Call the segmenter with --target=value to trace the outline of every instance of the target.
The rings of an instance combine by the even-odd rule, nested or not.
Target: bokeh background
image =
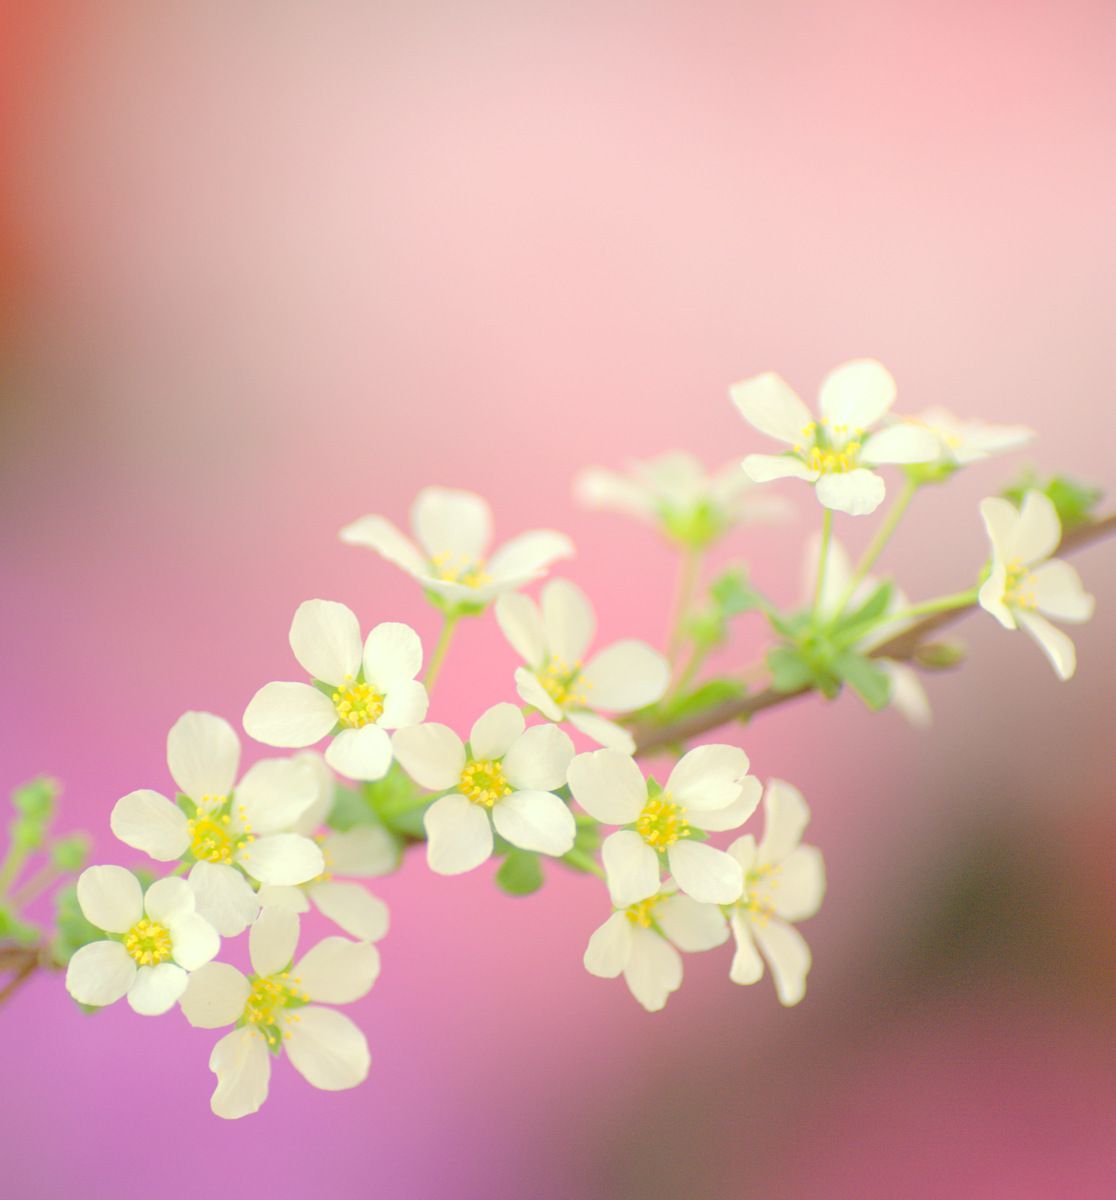
[[[102,859],[133,862],[106,829],[113,800],[137,786],[165,786],[164,733],[185,708],[237,717],[260,682],[290,674],[286,630],[295,605],[311,595],[346,600],[366,623],[403,618],[431,637],[436,624],[407,578],[335,537],[343,523],[372,510],[400,519],[424,482],[472,487],[492,498],[500,536],[543,524],[568,529],[580,549],[568,572],[596,598],[603,636],[663,637],[672,587],[670,553],[646,530],[574,509],[568,488],[576,468],[686,446],[714,465],[761,447],[726,401],[729,382],[774,367],[808,395],[831,364],[862,354],[888,363],[909,411],[933,402],[1039,430],[1034,460],[1112,486],[1116,8],[1106,3],[598,3],[66,4],[5,4],[0,32],[4,196],[0,228],[1,786],[46,770],[66,781],[62,826],[93,830]],[[486,870],[461,879],[431,878],[418,855],[378,888],[394,912],[381,982],[355,1010],[373,1045],[373,1075],[358,1091],[325,1095],[282,1068],[260,1115],[231,1125],[210,1116],[209,1033],[116,1008],[86,1018],[51,977],[24,988],[0,1015],[2,1191],[13,1198],[219,1195],[596,1198],[1108,1197],[1116,1193],[1116,833],[1111,732],[1116,550],[1079,557],[1100,615],[1079,633],[1079,676],[1062,687],[1034,647],[979,614],[966,622],[967,670],[928,681],[937,721],[925,735],[848,700],[793,705],[737,732],[759,772],[796,780],[812,803],[831,882],[825,909],[806,929],[816,954],[806,1003],[782,1012],[766,984],[742,990],[727,983],[728,949],[688,960],[686,985],[656,1017],[580,966],[584,943],[607,909],[595,883],[553,872],[543,893],[516,902],[497,893]],[[915,597],[966,586],[985,549],[975,505],[1020,465],[986,464],[918,503],[887,561]],[[488,621],[463,628],[434,703],[437,718],[463,724],[508,693],[514,658]],[[800,515],[789,527],[739,532],[725,549],[784,600],[799,592],[801,541],[818,514],[789,484]],[[747,662],[762,633],[745,619],[733,654]],[[862,544],[866,527],[843,519],[837,533]]]

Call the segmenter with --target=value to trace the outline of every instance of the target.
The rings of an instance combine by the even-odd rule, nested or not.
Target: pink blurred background
[[[110,804],[136,786],[165,787],[165,730],[188,707],[236,718],[259,683],[290,674],[286,630],[295,604],[311,595],[345,600],[365,622],[403,618],[430,639],[437,626],[407,578],[335,538],[341,524],[372,510],[401,519],[426,482],[472,487],[492,498],[500,536],[543,524],[568,529],[580,549],[567,572],[596,598],[603,636],[664,636],[672,559],[648,531],[574,509],[568,489],[576,468],[686,446],[713,465],[762,447],[727,403],[728,383],[774,367],[808,395],[836,361],[873,354],[894,370],[906,410],[941,401],[961,412],[1036,426],[1035,461],[1112,486],[1116,9],[1106,4],[442,3],[6,5],[0,27],[5,202],[0,217],[5,372],[0,399],[2,788],[45,770],[66,781],[62,826],[90,828],[102,860],[136,861],[107,834]],[[315,1093],[283,1063],[260,1115],[228,1125],[209,1114],[211,1034],[115,1008],[86,1018],[51,978],[23,989],[0,1016],[3,1193],[11,1197],[188,1197],[246,1187],[272,1196],[605,1198],[1106,1197],[1116,1194],[1116,915],[1110,673],[1116,554],[1110,546],[1080,556],[1100,616],[1078,634],[1079,676],[1061,687],[1035,648],[978,615],[963,627],[972,655],[965,672],[929,680],[937,723],[924,735],[847,700],[791,706],[737,732],[760,774],[792,778],[811,800],[831,882],[824,912],[806,928],[816,959],[805,1004],[782,1012],[768,987],[731,987],[727,951],[688,959],[686,985],[656,1017],[580,966],[585,940],[607,911],[597,885],[553,870],[542,894],[511,901],[481,873],[435,879],[417,856],[377,887],[394,913],[381,981],[355,1011],[374,1049],[371,1079],[354,1093]],[[888,560],[915,597],[967,586],[985,550],[975,507],[1019,466],[1000,461],[919,502]],[[465,626],[438,691],[433,715],[460,725],[509,693],[514,657],[488,621]],[[798,594],[800,542],[817,514],[790,484],[801,517],[787,529],[740,532],[725,549],[785,601]],[[748,662],[762,631],[745,619],[735,655]],[[840,520],[838,535],[863,543],[866,526]]]

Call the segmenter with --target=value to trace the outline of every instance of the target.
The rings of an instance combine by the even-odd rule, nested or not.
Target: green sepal
[[[487,602],[451,602],[433,590],[424,589],[425,598],[448,618],[453,619],[481,615],[487,608]]]
[[[702,501],[686,509],[659,509],[658,518],[663,532],[669,539],[683,546],[696,550],[703,550],[713,543],[725,531],[725,522],[721,512],[707,501]]]
[[[195,818],[197,813],[197,805],[190,797],[181,792],[176,795],[176,804],[185,814],[189,819]]]
[[[856,692],[870,709],[877,711],[887,706],[891,695],[891,680],[887,673],[869,658],[850,650],[837,655],[832,660],[833,669],[840,679]]]
[[[519,896],[532,894],[543,886],[544,878],[539,857],[537,853],[512,848],[504,859],[494,877],[497,885],[507,894]]]

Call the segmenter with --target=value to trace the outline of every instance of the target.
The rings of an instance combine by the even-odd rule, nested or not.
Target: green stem
[[[457,624],[461,615],[446,613],[438,641],[428,665],[424,681],[427,692],[431,694],[449,648]]]
[[[54,864],[47,862],[20,887],[12,892],[10,899],[12,908],[18,912],[44,892],[60,877],[61,873]]]
[[[813,601],[813,611],[816,619],[824,589],[830,547],[832,536],[833,513],[831,509],[826,508],[824,512],[818,564],[816,575],[815,591]]]
[[[834,621],[840,618],[857,589],[886,546],[919,488],[920,484],[914,479],[907,477],[902,490],[889,510],[868,547],[861,558],[833,614]]]
[[[685,624],[689,616],[695,593],[700,580],[703,552],[695,547],[687,546],[683,551],[680,567],[672,626],[668,646],[668,658],[673,667],[676,663],[684,640]]]
[[[572,867],[594,875],[601,879],[605,879],[605,873],[596,860],[586,853],[575,849],[563,856],[563,860]]]
[[[27,856],[27,851],[13,843],[10,847],[2,865],[0,865],[0,896],[5,895],[19,873]]]
[[[973,588],[966,591],[945,596],[918,604],[896,612],[888,613],[881,623],[891,624],[916,619],[936,613],[970,606],[977,602],[980,588]]]

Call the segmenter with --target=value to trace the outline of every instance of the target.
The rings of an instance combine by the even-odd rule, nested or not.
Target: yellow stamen
[[[1006,574],[1003,599],[1004,604],[1010,608],[1031,609],[1036,608],[1036,599],[1031,581],[1031,573],[1021,560],[1014,559],[1005,566]]]
[[[153,966],[168,960],[173,952],[170,932],[165,926],[144,917],[132,927],[124,937],[124,946],[127,952],[139,966]]]
[[[435,575],[439,580],[458,583],[469,588],[479,588],[491,582],[491,577],[484,569],[484,564],[482,560],[471,561],[446,551],[433,557],[431,563]]]
[[[746,877],[744,893],[736,905],[747,912],[751,918],[761,924],[766,924],[774,913],[774,893],[779,885],[778,879],[781,871],[781,866],[772,864],[763,864],[749,871]]]
[[[655,908],[665,897],[661,894],[646,899],[628,907],[625,914],[632,924],[644,928],[651,928],[654,918],[653,914]]]
[[[347,682],[331,695],[340,723],[350,728],[359,728],[377,721],[382,716],[385,698],[368,684]]]
[[[559,658],[551,657],[538,677],[540,683],[558,706],[564,709],[586,706],[588,699],[587,694],[591,684],[579,678],[582,664],[578,662],[571,665]]]
[[[239,850],[256,839],[244,818],[246,811],[241,805],[238,809],[238,819],[234,825],[230,813],[198,810],[198,814],[188,822],[192,853],[196,860],[217,863],[231,863]]]
[[[500,760],[470,760],[462,772],[459,782],[459,790],[473,803],[490,809],[500,799],[510,794],[513,790],[506,780]]]
[[[670,799],[669,793],[664,792],[648,801],[636,821],[636,829],[647,844],[661,853],[677,841],[690,836],[690,827],[685,818],[686,809]]]

